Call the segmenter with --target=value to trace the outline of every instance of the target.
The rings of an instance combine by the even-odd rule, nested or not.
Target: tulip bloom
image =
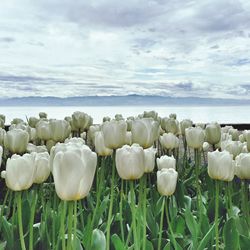
[[[178,148],[179,146],[179,139],[172,133],[165,133],[161,136],[160,137],[160,142],[163,147],[167,149],[171,149],[171,150],[175,148]]]
[[[71,128],[69,123],[65,120],[61,120],[51,119],[49,122],[50,129],[51,133],[51,139],[56,142],[62,142],[69,136],[71,132]]]
[[[204,142],[205,136],[204,130],[199,127],[190,127],[185,129],[185,133],[187,144],[190,147],[194,149],[198,149],[202,148]]]
[[[131,146],[125,145],[121,148],[116,150],[116,167],[119,175],[122,179],[129,180],[133,180],[141,178],[144,173],[145,168],[144,167],[144,153],[143,148],[136,144],[134,144]]]
[[[240,178],[241,179],[250,179],[250,153],[240,153],[236,158],[236,166],[235,170],[236,176]]]
[[[29,135],[26,131],[19,129],[14,129],[12,130],[7,132],[4,141],[5,147],[12,153],[14,153],[21,154],[26,152],[28,143],[29,141]]]
[[[158,171],[157,172],[157,186],[158,192],[162,195],[167,196],[171,196],[175,191],[177,182],[178,174],[175,170],[176,169],[171,168],[167,169],[165,168]]]
[[[171,133],[175,134],[179,133],[179,123],[176,119],[172,118],[171,118],[166,117],[161,120],[161,125],[162,129],[166,131],[167,133],[171,132]]]
[[[181,121],[180,124],[180,130],[182,135],[184,136],[185,134],[185,129],[191,127],[192,127],[193,123],[190,119],[185,119]]]
[[[101,156],[105,156],[112,155],[113,151],[113,150],[106,147],[104,143],[104,139],[103,132],[101,131],[97,131],[95,134],[94,140],[95,150],[97,154]]]
[[[106,147],[112,149],[116,149],[122,146],[126,143],[126,139],[127,125],[126,121],[122,120],[119,121],[113,120],[109,122],[104,122],[102,125],[102,130],[104,137],[104,142]]]
[[[8,188],[14,191],[19,191],[28,189],[33,183],[36,167],[34,163],[34,159],[33,155],[29,154],[25,154],[22,156],[14,154],[12,157],[7,160],[6,167],[6,171],[2,171],[1,176],[5,178],[6,184]]]
[[[137,119],[132,122],[132,126],[131,130],[132,134],[132,141],[133,143],[137,143],[144,148],[148,148],[152,146],[155,140],[157,140],[159,136],[159,123],[151,118],[144,118],[142,119]]]
[[[157,165],[159,170],[166,168],[171,168],[176,169],[176,160],[173,156],[169,156],[166,155],[162,156],[159,158],[157,158]]]
[[[31,154],[34,156],[34,161],[36,172],[35,170],[34,181],[32,182],[39,184],[44,182],[45,181],[46,181],[50,174],[49,160],[49,156],[48,152],[37,153],[35,152]]]
[[[97,162],[97,157],[96,153],[92,152],[89,147],[83,145],[80,147],[76,147],[68,146],[64,152],[60,151],[56,153],[53,161],[53,165],[52,172],[54,179],[56,192],[60,199],[68,201],[81,199],[87,196],[89,192],[92,185],[96,168]]]
[[[6,133],[5,129],[1,128],[0,129],[0,145],[4,146],[2,145],[4,145],[4,141],[6,134]]]
[[[150,148],[144,149],[144,157],[145,161],[144,162],[145,166],[144,164],[144,172],[147,173],[152,172],[155,166],[155,158],[156,152],[157,150],[155,148],[151,147]]]
[[[219,142],[221,138],[221,128],[219,124],[217,123],[211,123],[207,125],[205,129],[206,140],[209,144],[214,145],[218,143],[219,143]]]
[[[48,140],[52,139],[52,134],[49,121],[45,120],[40,120],[36,125],[37,133],[37,137],[42,140],[44,141],[48,141]]]
[[[93,118],[87,114],[83,112],[77,111],[72,114],[72,123],[73,127],[82,132],[88,129],[93,123]]]
[[[235,159],[235,157],[241,153],[243,148],[243,144],[241,142],[237,141],[233,141],[227,140],[229,141],[225,141],[221,142],[221,147],[222,151],[225,150],[229,152],[229,153],[233,155],[233,159]]]
[[[208,175],[213,179],[225,181],[232,181],[234,177],[234,168],[233,157],[229,152],[225,151],[220,152],[217,150],[213,152],[208,152]]]

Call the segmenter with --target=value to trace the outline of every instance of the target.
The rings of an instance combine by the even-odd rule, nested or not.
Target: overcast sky
[[[128,0],[124,1],[112,0],[97,0],[93,1],[75,0],[0,0],[0,89],[1,97],[39,96],[56,96],[61,97],[91,95],[117,95],[136,94],[151,95],[212,97],[250,99],[250,0],[199,0],[195,1],[183,0]]]

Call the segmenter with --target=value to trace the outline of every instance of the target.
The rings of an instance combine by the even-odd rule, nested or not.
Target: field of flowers
[[[172,114],[167,117],[159,117],[155,111],[145,112],[137,117],[129,117],[125,119],[118,113],[113,120],[104,116],[102,124],[94,125],[92,117],[85,113],[77,111],[63,120],[48,119],[46,113],[39,113],[39,118],[31,117],[24,121],[17,118],[12,121],[10,126],[5,126],[5,116],[0,114],[0,159],[1,167],[0,190],[0,249],[43,249],[64,249],[109,250],[142,249],[149,250],[192,249],[196,250],[211,249],[250,250],[250,211],[249,190],[250,168],[250,131],[240,131],[230,126],[221,127],[218,123],[202,124],[195,124],[190,120],[178,121],[176,115]]]

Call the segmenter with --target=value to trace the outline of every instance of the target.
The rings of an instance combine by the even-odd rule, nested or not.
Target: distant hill
[[[129,106],[138,105],[157,105],[161,106],[166,105],[170,106],[173,105],[200,105],[207,106],[205,105],[214,106],[237,105],[250,105],[250,100],[221,99],[217,98],[208,98],[186,97],[155,96],[131,95],[124,96],[80,96],[63,98],[55,97],[24,97],[16,98],[0,99],[0,106],[122,106],[131,105]]]

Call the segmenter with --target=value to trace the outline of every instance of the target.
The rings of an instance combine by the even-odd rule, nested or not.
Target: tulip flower
[[[51,134],[51,139],[56,142],[62,142],[70,135],[71,129],[69,123],[65,120],[61,120],[51,119],[49,122]]]
[[[4,122],[0,117],[0,128],[4,128],[5,126]]]
[[[113,120],[109,122],[104,122],[101,129],[103,133],[104,137],[104,142],[106,147],[112,149],[116,149],[122,146],[126,143],[126,139],[127,125],[126,121],[123,120],[119,121]]]
[[[81,145],[85,145],[85,140],[80,137],[75,137],[71,138],[67,138],[65,141],[66,145],[68,143],[72,143]]]
[[[185,119],[181,121],[180,124],[180,130],[182,135],[185,136],[185,129],[191,127],[192,127],[193,123],[190,119]]]
[[[233,128],[229,129],[228,133],[232,136],[232,140],[234,141],[238,141],[239,139],[239,131],[236,129]]]
[[[123,114],[117,114],[116,113],[115,118],[116,121],[123,120],[124,120],[123,116],[121,115]]]
[[[87,114],[83,112],[77,111],[72,114],[72,122],[73,126],[81,132],[82,132],[88,129],[93,123],[93,118]]]
[[[52,139],[52,133],[50,125],[50,122],[46,120],[41,120],[37,123],[36,127],[37,131],[37,137],[42,140],[44,141],[48,141],[48,140]]]
[[[39,112],[39,115],[40,119],[47,119],[47,113],[43,112]]]
[[[27,152],[30,153],[35,152],[37,153],[48,152],[48,151],[45,145],[39,146],[37,146],[31,143],[28,143],[27,148]]]
[[[6,119],[5,115],[1,114],[0,113],[0,118],[5,124]]]
[[[44,152],[40,153],[33,152],[32,154],[34,158],[34,162],[36,171],[35,170],[34,181],[32,182],[39,184],[44,182],[45,181],[46,181],[50,174],[49,160],[49,156],[48,152]]]
[[[6,131],[4,129],[0,128],[0,145],[4,146],[2,145],[4,145],[4,140],[6,135]]]
[[[177,137],[172,133],[165,133],[161,136],[160,137],[160,142],[163,147],[167,149],[171,149],[171,150],[175,148],[178,148],[179,146],[179,141],[178,137]]]
[[[225,150],[229,152],[229,153],[233,155],[233,159],[235,159],[235,157],[241,153],[243,148],[243,144],[241,142],[237,141],[233,141],[227,140],[229,141],[225,141],[221,142],[221,147],[222,151]]]
[[[19,129],[14,129],[12,130],[7,132],[4,141],[5,147],[12,153],[14,153],[21,154],[26,152],[27,147],[29,140],[29,136],[27,132],[23,130]]]
[[[243,179],[250,179],[250,153],[240,153],[236,158],[236,164],[235,173],[238,178]]]
[[[154,118],[152,119],[157,120],[158,116],[158,113],[155,111],[144,111],[143,114],[143,118]]]
[[[170,132],[174,134],[178,134],[179,132],[179,123],[176,119],[172,118],[168,118],[166,117],[161,120],[161,125],[162,129],[166,131],[168,133]]]
[[[103,117],[103,123],[107,121],[111,121],[111,118],[107,116],[105,117]]]
[[[14,118],[11,122],[11,124],[15,124],[16,125],[20,123],[22,123],[23,125],[24,121],[22,119],[18,118]]]
[[[3,175],[5,179],[7,187],[14,191],[18,191],[25,190],[31,187],[31,186],[33,182],[36,169],[33,156],[30,154],[25,154],[22,156],[14,154],[12,157],[7,160],[6,167],[6,171],[3,171]]]
[[[36,125],[39,121],[39,119],[35,117],[30,117],[28,121],[29,126],[33,128],[36,128]]]
[[[92,185],[97,163],[97,157],[96,153],[92,152],[88,146],[82,145],[82,147],[67,147],[65,151],[60,151],[56,153],[53,161],[53,165],[52,172],[54,179],[56,192],[60,199],[68,201],[81,199],[87,196]]]
[[[89,142],[92,146],[93,145],[95,140],[95,134],[96,132],[101,130],[101,129],[100,125],[91,125],[89,128],[88,132],[88,136]]]
[[[125,145],[121,148],[116,150],[116,165],[117,171],[120,177],[121,178],[125,180],[133,180],[141,178],[144,173],[145,168],[144,165],[144,153],[143,148],[136,144],[134,144],[131,146]]]
[[[160,170],[165,168],[169,169],[167,168],[171,168],[176,169],[176,159],[172,156],[163,155],[165,156],[161,156],[160,158],[157,158],[157,162],[158,170]]]
[[[216,151],[212,152],[208,152],[208,175],[213,179],[225,181],[232,181],[234,177],[234,172],[233,155],[226,151],[219,152],[217,149]]]
[[[218,143],[219,143],[219,142],[221,138],[221,128],[219,124],[217,123],[211,123],[207,125],[206,126],[205,130],[206,140],[209,144],[214,145]]]
[[[131,130],[132,134],[132,141],[133,143],[137,143],[144,148],[148,148],[152,146],[155,140],[157,140],[159,136],[159,123],[151,118],[143,118],[141,119],[137,119],[132,122],[132,126]]]
[[[151,147],[150,148],[144,149],[144,172],[147,173],[152,172],[155,166],[155,157],[157,150],[155,148]]]
[[[195,149],[199,149],[202,148],[204,142],[205,136],[204,130],[199,127],[190,127],[185,129],[185,133],[187,144],[190,147]]]
[[[95,134],[94,144],[95,146],[95,150],[97,154],[101,156],[105,156],[112,155],[113,151],[113,150],[106,147],[104,143],[104,136],[102,131],[97,131]]]
[[[162,195],[166,196],[170,196],[175,192],[177,180],[178,174],[173,168],[164,168],[159,171],[157,171],[157,186],[158,192]]]

